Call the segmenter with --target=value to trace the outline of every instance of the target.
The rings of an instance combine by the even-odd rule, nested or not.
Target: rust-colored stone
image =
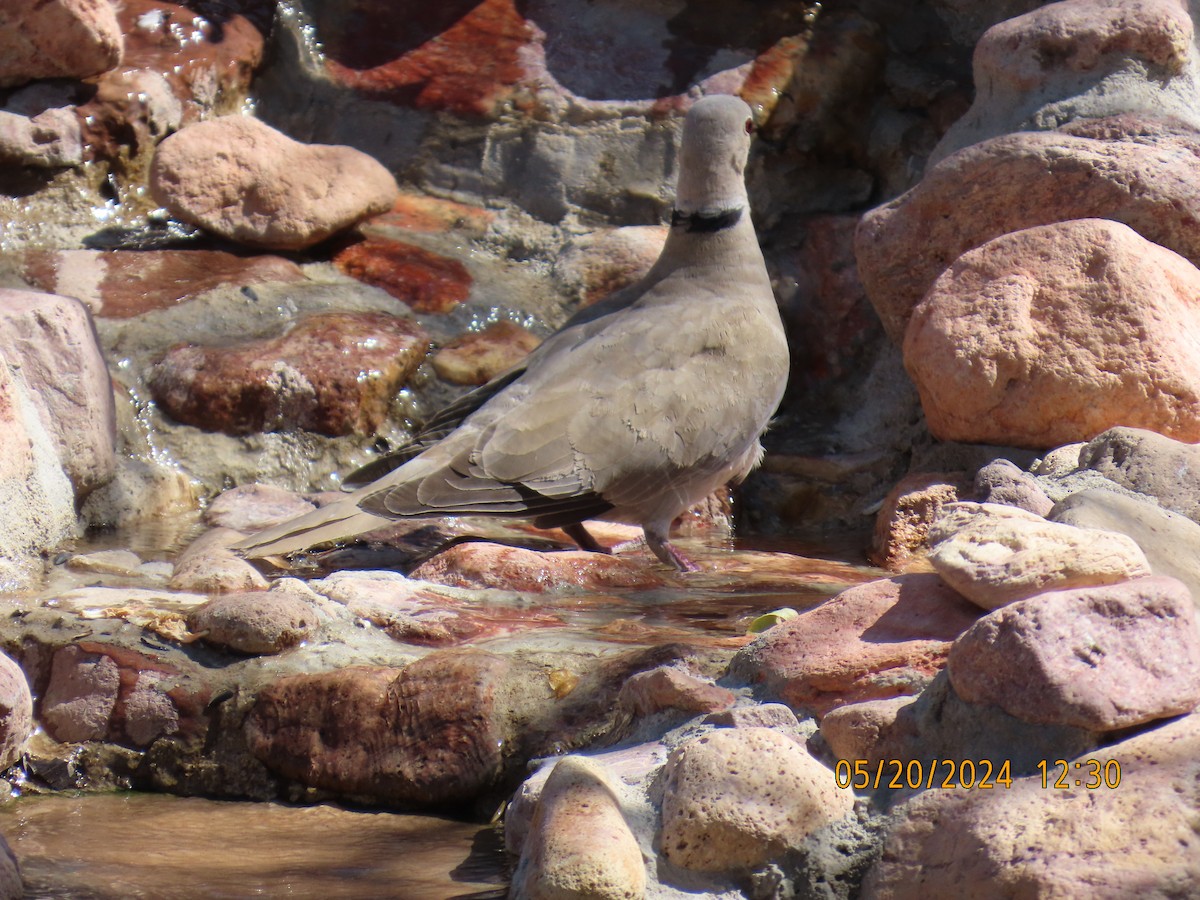
[[[460,0],[443,4],[393,3],[386,0],[359,0],[330,8],[323,16],[320,5],[314,10],[328,56],[327,67],[335,81],[369,95],[378,96],[423,109],[444,110],[462,115],[491,116],[505,99],[511,98],[524,73],[519,51],[534,40],[534,30],[518,10],[515,0]]]
[[[509,660],[480,651],[443,651],[434,653],[400,670],[386,667],[350,667],[331,672],[284,677],[261,692],[246,724],[250,750],[271,769],[311,786],[389,802],[431,804],[462,802],[476,797],[499,777],[502,769],[502,746],[506,737],[496,691],[513,667]]]
[[[823,604],[769,630],[735,657],[730,666],[730,673],[760,687],[765,695],[820,716],[841,705],[920,692],[944,666],[952,642],[978,619],[980,611],[932,574],[915,574],[867,583],[850,589]]]
[[[411,244],[379,238],[372,238],[352,245],[334,255],[333,262],[338,268],[353,278],[380,288],[417,311],[428,313],[445,313],[469,297],[472,279],[465,266],[459,261],[433,253]]]
[[[175,346],[149,373],[151,393],[164,412],[179,421],[201,428],[235,434],[300,428],[330,435],[370,434],[382,423],[392,398],[424,358],[428,341],[421,328],[409,320],[381,313],[332,313],[309,316],[284,336],[230,347]]]
[[[96,285],[95,294],[78,298],[90,305],[94,315],[105,318],[128,318],[179,304],[224,284],[249,285],[272,282],[292,282],[305,278],[298,265],[284,258],[270,255],[242,256],[220,251],[197,250],[144,251],[34,250],[24,254],[23,276],[39,289],[53,293],[61,290],[78,294],[78,287],[68,283],[62,274],[67,269],[77,277],[83,272],[90,272],[87,283]]]

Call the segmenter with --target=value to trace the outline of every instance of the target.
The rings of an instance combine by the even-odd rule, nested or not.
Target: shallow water
[[[0,806],[0,828],[19,859],[28,898],[191,900],[198,898],[402,898],[406,900],[462,900],[504,897],[505,887],[501,843],[493,828],[436,817],[350,810],[331,806],[291,807],[273,803],[243,803],[147,794],[28,797]]]

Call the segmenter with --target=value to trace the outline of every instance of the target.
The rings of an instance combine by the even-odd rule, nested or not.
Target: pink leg
[[[681,572],[696,572],[701,571],[699,566],[671,544],[667,538],[649,529],[644,529],[646,544],[659,560]]]

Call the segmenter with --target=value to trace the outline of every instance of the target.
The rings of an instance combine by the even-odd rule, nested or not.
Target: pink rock
[[[24,254],[22,272],[24,278],[41,290],[68,294],[86,303],[96,317],[123,319],[174,306],[222,285],[246,286],[266,283],[295,282],[305,278],[299,266],[281,257],[266,255],[243,257],[221,251],[199,250],[139,251],[32,250]]]
[[[864,216],[856,238],[856,256],[864,285],[892,340],[902,342],[913,309],[941,274],[964,253],[1002,235],[1045,224],[1100,216],[1127,224],[1147,239],[1194,261],[1200,260],[1200,235],[1194,227],[1200,211],[1200,133],[1182,124],[1130,116],[1077,122],[1060,132],[1023,132],[990,139],[961,150],[929,169],[915,188]]]
[[[235,435],[264,431],[304,429],[328,435],[371,434],[382,423],[393,397],[422,362],[427,349],[427,336],[413,321],[381,313],[321,313],[308,316],[282,336],[229,347],[185,345],[174,346],[149,372],[149,387],[165,413],[183,423]]]
[[[1175,579],[1155,576],[1115,585],[1045,593],[1010,605],[982,618],[953,644],[946,668],[955,693],[968,702],[997,705],[1013,716],[1028,722],[1071,725],[1099,732],[1119,729],[1191,711],[1200,703],[1200,632],[1195,605],[1186,587]]]
[[[364,232],[382,231],[387,228],[396,228],[413,233],[434,233],[463,232],[475,236],[482,236],[496,217],[495,211],[485,208],[415,193],[402,192],[392,209],[374,218],[363,228]]]
[[[124,734],[135,747],[146,747],[162,736],[177,733],[180,729],[180,718],[179,711],[169,694],[169,686],[164,683],[163,674],[156,672],[148,671],[137,673],[132,689],[124,696],[121,708]]]
[[[122,57],[122,36],[114,5],[106,0],[52,0],[37,4],[9,3],[0,8],[0,88],[44,78],[83,78],[101,73],[118,65]]]
[[[845,705],[831,711],[820,721],[820,732],[836,759],[851,761],[860,760],[876,761],[881,758],[879,750],[894,726],[900,710],[913,702],[911,697],[902,696]]]
[[[156,152],[149,180],[154,199],[180,218],[238,242],[279,249],[302,249],[321,241],[365,217],[390,209],[399,192],[390,173],[372,158],[350,147],[300,144],[254,118],[227,116],[190,126],[163,141]]]
[[[0,769],[6,769],[18,761],[33,730],[33,703],[29,685],[24,673],[18,664],[6,654],[0,653]]]
[[[870,553],[871,560],[876,564],[891,571],[901,571],[915,559],[927,555],[929,548],[929,531],[944,505],[958,501],[969,488],[965,473],[953,473],[910,473],[900,480],[887,495],[877,515]]]
[[[257,483],[235,487],[223,492],[213,499],[203,513],[204,522],[213,527],[225,528],[247,533],[264,529],[312,511],[315,507],[314,503],[302,495],[279,487]]]
[[[77,529],[74,490],[66,474],[53,436],[46,428],[31,391],[7,363],[0,364],[0,480],[5,486],[5,502],[0,507],[0,589],[12,591],[27,588],[42,577],[44,566],[41,553],[74,536]]]
[[[241,539],[241,533],[225,528],[216,528],[205,533],[188,545],[176,558],[169,586],[176,590],[215,594],[262,590],[267,587],[266,579],[244,559],[228,549],[229,545]]]
[[[617,699],[618,707],[633,716],[640,718],[666,710],[678,710],[694,713],[708,713],[728,708],[735,702],[735,696],[731,691],[701,679],[681,669],[673,667],[661,667],[636,674],[623,684]]]
[[[108,735],[110,718],[115,707],[120,689],[120,671],[116,663],[108,655],[89,653],[69,644],[55,653],[48,684],[40,703],[39,720],[54,739],[63,742],[73,742],[104,739]]]
[[[602,763],[583,757],[566,756],[555,765],[541,792],[521,857],[512,880],[512,895],[533,900],[552,900],[570,897],[587,897],[593,900],[639,900],[645,896],[647,878],[640,847],[623,813],[615,783]]]
[[[432,366],[440,378],[453,384],[466,385],[481,385],[520,362],[540,343],[540,339],[526,329],[514,323],[501,320],[478,332],[468,332],[446,343],[432,358]]]
[[[1200,270],[1179,255],[1146,240],[1125,225],[1102,219],[1085,219],[1028,229],[997,238],[961,256],[937,281],[914,311],[904,342],[905,364],[919,391],[931,432],[939,439],[1020,446],[1042,449],[1089,438],[1114,425],[1144,427],[1185,441],[1200,441],[1200,366],[1187,337],[1200,323],[1193,297],[1200,291]]]
[[[637,588],[660,587],[666,582],[646,562],[584,551],[542,552],[492,543],[471,542],[456,545],[423,563],[410,574],[414,578],[457,587],[497,588],[538,593],[563,589],[602,590],[616,588]]]
[[[952,641],[976,621],[979,611],[934,575],[913,573],[847,589],[825,603],[775,627],[738,653],[730,664],[730,673],[759,687],[764,695],[822,716],[840,705],[919,692],[944,665]]]
[[[894,821],[885,838],[881,857],[866,877],[860,896],[874,900],[927,900],[945,897],[970,897],[976,900],[1008,900],[1015,897],[1161,898],[1188,895],[1200,879],[1200,848],[1194,832],[1195,810],[1200,803],[1200,716],[1192,715],[1066,761],[1066,771],[1051,758],[1044,785],[1041,771],[992,790],[929,790],[893,809]]]
[[[83,148],[79,120],[73,111],[66,109],[49,109],[35,116],[24,116],[0,110],[0,160],[20,165],[50,168],[75,166],[83,162]]]
[[[112,479],[116,470],[116,423],[112,384],[91,316],[83,304],[72,298],[24,291],[0,290],[0,352],[9,363],[16,366],[35,403],[42,423],[53,439],[58,455],[80,501],[94,489]]]

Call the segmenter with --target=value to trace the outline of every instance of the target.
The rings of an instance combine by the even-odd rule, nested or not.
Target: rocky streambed
[[[157,896],[176,879],[188,895],[620,897],[1188,897],[1197,891],[1200,515],[1195,328],[1198,110],[1194,9],[1172,0],[885,4],[575,3],[292,3],[57,0],[0,16],[0,739],[2,896]],[[792,351],[792,379],[760,469],[733,494],[718,492],[673,524],[700,573],[667,572],[621,526],[589,525],[611,554],[583,553],[563,533],[469,520],[419,521],[257,569],[228,548],[240,536],[331,502],[347,473],[404,443],[435,410],[517,362],[570,315],[642,276],[665,240],[680,120],[699,94],[740,94],[758,124],[746,182]],[[308,858],[281,843],[246,853],[263,830],[293,829]],[[205,871],[191,858],[156,853],[155,842],[225,854]],[[85,836],[50,843],[55,815]],[[141,870],[142,882],[112,877],[110,865]]]

